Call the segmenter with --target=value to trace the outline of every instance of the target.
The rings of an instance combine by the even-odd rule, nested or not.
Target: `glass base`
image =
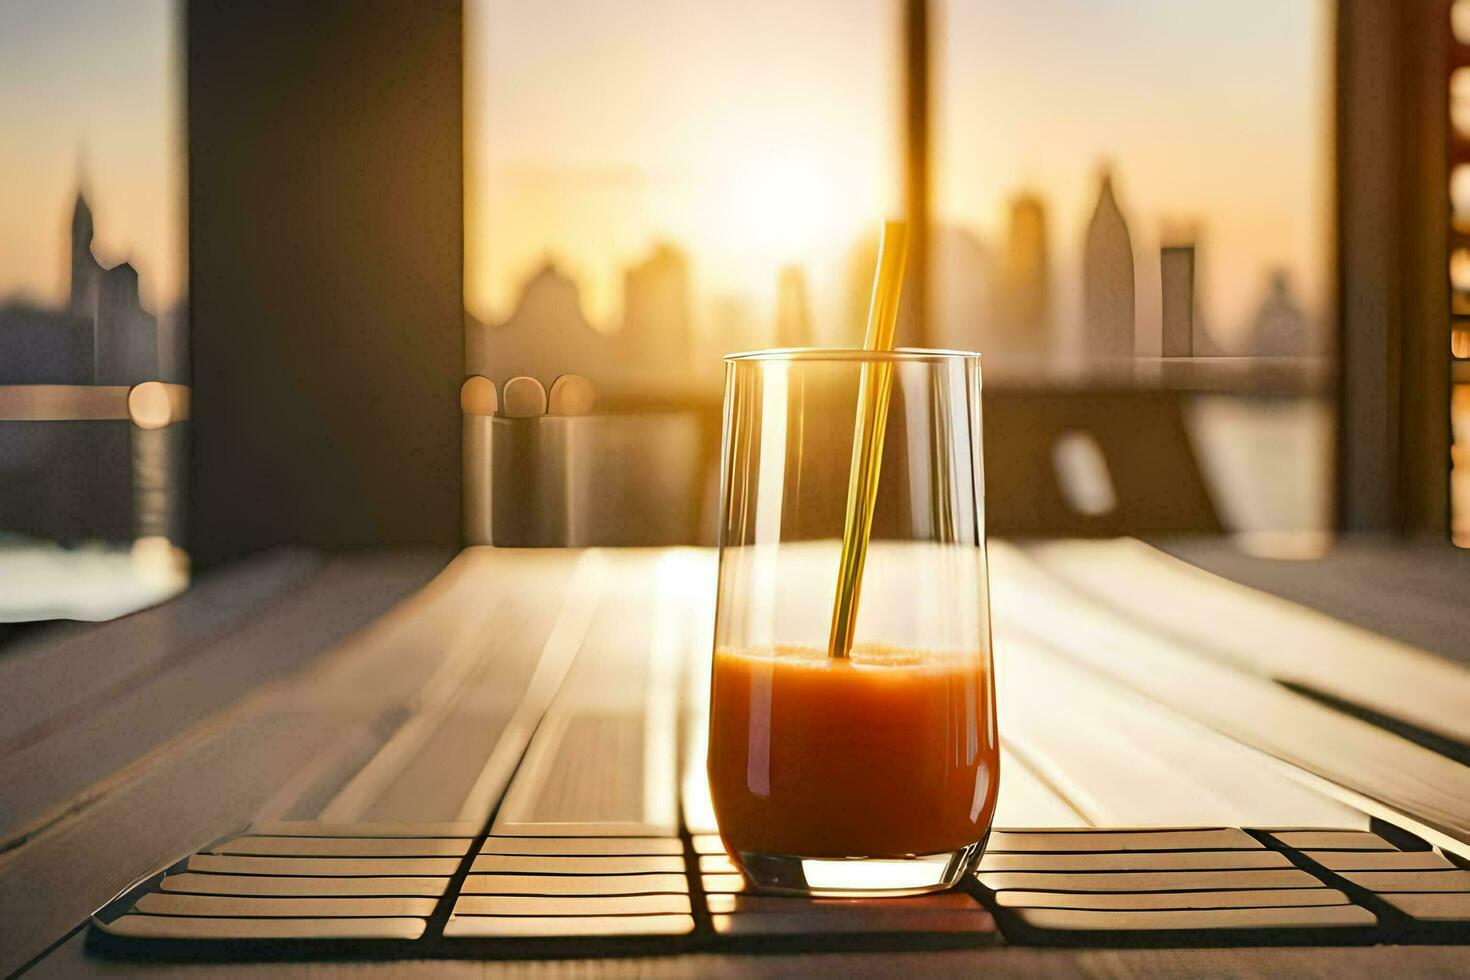
[[[811,858],[802,856],[739,852],[738,859],[746,877],[758,891],[771,894],[816,897],[894,897],[918,895],[948,890],[960,882],[978,863],[984,844],[983,840],[950,852],[899,858],[852,857],[848,858]]]

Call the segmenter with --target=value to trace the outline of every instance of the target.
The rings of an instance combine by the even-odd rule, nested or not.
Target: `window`
[[[0,5],[0,126],[7,144],[0,166],[0,582],[0,621],[54,617],[107,618],[158,600],[185,584],[181,526],[184,435],[177,423],[187,413],[184,195],[179,20],[173,0],[80,0],[65,4],[28,3]]]
[[[984,352],[988,406],[1015,390],[1169,394],[1225,528],[1244,531],[1327,530],[1332,518],[1331,73],[1332,6],[1326,0],[1099,3],[1076,0],[994,3],[929,0],[917,45],[902,27],[921,0],[740,4],[471,1],[467,13],[467,369],[498,382],[527,373],[547,384],[563,371],[591,376],[603,405],[718,406],[720,354],[752,347],[858,343],[865,314],[879,218],[928,199],[925,273],[926,343]],[[904,161],[925,158],[908,144],[903,106],[911,65],[927,72],[928,170],[906,175]],[[905,195],[906,181],[916,176],[925,193]]]

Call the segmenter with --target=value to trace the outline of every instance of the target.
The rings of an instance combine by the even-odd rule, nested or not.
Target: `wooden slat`
[[[421,937],[426,927],[425,920],[418,918],[324,918],[285,919],[277,918],[198,918],[128,914],[100,927],[111,935],[138,938],[191,940],[374,939],[414,940]]]
[[[1391,851],[1397,850],[1390,842],[1374,833],[1364,831],[1272,830],[1271,835],[1286,846],[1301,850]]]
[[[34,637],[8,643],[0,668],[0,755],[13,750],[17,743],[31,741],[43,734],[44,726],[63,725],[89,705],[115,695],[119,685],[144,678],[167,663],[199,653],[204,644],[240,626],[246,617],[312,576],[322,567],[322,555],[304,549],[280,548],[197,578],[188,591],[161,605],[105,623],[44,629]]]
[[[211,874],[187,872],[165,876],[159,886],[162,891],[207,895],[248,895],[290,897],[416,896],[436,897],[444,893],[450,881],[448,877],[299,877],[274,875],[256,876],[233,874]]]
[[[426,916],[432,914],[437,903],[434,898],[401,897],[296,897],[216,896],[161,892],[142,895],[134,910],[143,914],[218,917],[324,918]]]
[[[444,837],[449,838],[473,838],[479,834],[483,825],[470,822],[404,822],[390,821],[335,823],[310,820],[268,820],[253,822],[249,828],[252,835],[278,837],[352,837],[385,838],[403,837],[422,838]]]
[[[386,876],[449,876],[454,874],[460,862],[453,858],[287,858],[196,854],[187,860],[188,871],[219,874],[286,875],[313,877],[338,876],[381,877]]]
[[[231,828],[243,825],[285,778],[324,753],[347,728],[343,720],[327,715],[295,716],[250,713],[228,725],[156,755],[148,767],[111,786],[85,808],[54,824],[48,832],[0,856],[0,973],[16,969],[127,886]]]
[[[587,640],[535,736],[497,814],[493,832],[498,835],[595,835],[610,826],[630,835],[671,835],[677,831],[679,694],[683,688],[682,671],[692,647],[708,648],[708,638],[695,633],[689,598],[704,581],[695,574],[704,565],[690,553],[672,549],[655,558],[640,552],[608,553],[615,568],[608,578],[603,604]]]
[[[1379,636],[1388,637],[1464,665],[1470,664],[1464,640],[1466,608],[1470,608],[1470,553],[1438,537],[1414,539],[1348,535],[1335,537],[1326,553],[1308,560],[1285,561],[1245,550],[1232,538],[1172,538],[1154,543],[1155,547],[1217,577],[1323,614]],[[1470,369],[1470,361],[1457,362],[1462,369]],[[1461,375],[1470,383],[1470,370]]]
[[[996,903],[1003,908],[1056,908],[1098,910],[1163,910],[1324,906],[1350,904],[1350,899],[1342,892],[1324,887],[1300,888],[1181,892],[1163,892],[1087,893],[1014,890],[996,893]]]
[[[448,938],[557,939],[580,937],[602,938],[686,935],[694,931],[694,919],[686,915],[577,916],[573,917],[519,917],[454,915],[446,924],[444,934]]]
[[[560,896],[595,895],[631,895],[664,893],[685,894],[689,889],[687,878],[682,874],[665,873],[637,874],[587,875],[511,874],[507,873],[487,874],[468,874],[461,889],[462,894],[534,895]]]
[[[1292,823],[1316,826],[1367,826],[1366,816],[1287,777],[1273,761],[1112,682],[1087,673],[1039,644],[1001,630],[997,639],[1000,713],[1008,743],[1090,822],[1105,826],[1188,826],[1217,821],[1237,826]]]
[[[743,875],[736,873],[703,873],[701,877],[702,886],[704,891],[709,894],[735,894],[752,890]]]
[[[1009,745],[1006,725],[1001,725],[1001,777],[994,823],[1000,826],[1051,827],[1085,827],[1090,823],[1073,803],[1039,777],[1030,764]]]
[[[605,585],[612,560],[599,551],[588,551],[578,556],[575,575],[564,580],[565,602],[534,663],[534,669],[514,711],[461,805],[459,818],[484,823],[503,801],[504,795],[546,713],[564,684],[565,678],[583,646],[604,599]],[[488,560],[498,555],[515,554],[514,561],[520,563],[522,553],[509,553],[486,547],[467,549]],[[513,588],[525,589],[525,583],[511,579]]]
[[[0,827],[17,834],[40,828],[93,792],[94,786],[173,737],[180,737],[245,696],[258,697],[264,685],[278,681],[367,625],[444,567],[440,555],[352,556],[332,559],[308,581],[274,600],[267,613],[235,625],[202,649],[185,649],[179,656],[151,666],[144,677],[123,680],[86,705],[85,711],[46,731],[45,737],[21,744],[0,758],[0,783],[14,788],[0,797]],[[313,710],[321,715],[329,704],[315,703]]]
[[[454,915],[523,915],[546,916],[689,914],[691,910],[688,895],[668,893],[654,893],[639,895],[547,896],[465,895],[456,900]]]
[[[468,874],[460,891],[465,895],[656,895],[660,893],[683,895],[689,891],[689,883],[684,874]]]
[[[1035,891],[1100,892],[1214,891],[1231,889],[1308,888],[1321,884],[1307,872],[1293,868],[1228,871],[1069,873],[993,872],[976,875],[983,885],[994,891],[1017,890]]]
[[[723,874],[738,873],[739,869],[732,859],[726,854],[722,853],[699,856],[699,870],[704,873]]]
[[[517,855],[482,855],[474,859],[471,869],[473,873],[546,874],[584,874],[589,875],[667,873],[681,873],[684,869],[683,857],[678,856],[643,855],[562,857]]]
[[[986,849],[987,853],[1010,852],[1056,853],[1061,852],[1104,852],[1213,850],[1258,850],[1264,847],[1259,841],[1239,829],[1218,827],[1181,830],[1038,831],[998,830],[993,832]]]
[[[322,808],[318,817],[326,822],[456,820],[481,828],[560,681],[565,660],[559,653],[566,646],[568,659],[581,641],[600,596],[599,579],[605,564],[597,553],[511,553],[488,549],[467,549],[457,558],[458,587],[440,603],[441,633],[434,670],[425,674],[411,701],[412,709],[378,750]]]
[[[316,857],[441,857],[462,856],[468,851],[471,841],[461,838],[359,838],[242,836],[208,847],[206,853],[237,855]]]
[[[518,838],[492,836],[486,839],[480,853],[509,855],[597,856],[636,855],[683,855],[683,842],[676,838],[618,837],[559,838],[545,837]]]
[[[1258,850],[1103,853],[986,853],[977,869],[983,872],[1002,871],[1069,872],[1226,870],[1285,868],[1293,866],[1283,853],[1264,849]]]
[[[693,847],[695,852],[700,855],[716,855],[725,853],[723,842],[717,834],[696,834],[692,836]]]
[[[1291,680],[1392,716],[1405,717],[1421,726],[1462,742],[1470,741],[1470,671],[1421,650],[1214,575],[1130,538],[1116,541],[1044,543],[1026,549],[1046,570],[1134,619],[1272,677]]]
[[[1371,927],[1378,921],[1370,911],[1354,905],[1200,910],[1110,911],[1053,909],[1021,909],[1014,912],[1028,927],[1049,931],[1126,933],[1171,930],[1207,931],[1236,929],[1271,930]]]
[[[1346,871],[1340,873],[1343,878],[1352,883],[1374,891],[1387,892],[1455,892],[1470,893],[1470,871],[1462,870],[1445,871]]]
[[[1464,893],[1379,893],[1379,897],[1400,911],[1416,919],[1428,922],[1470,923],[1470,894]]]
[[[1333,871],[1414,870],[1453,870],[1457,867],[1438,852],[1430,851],[1403,852],[1395,851],[1371,852],[1338,851],[1303,851],[1305,855],[1313,861]]]

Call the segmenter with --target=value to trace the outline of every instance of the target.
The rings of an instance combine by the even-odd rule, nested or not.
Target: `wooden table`
[[[250,824],[264,837],[323,823],[442,842],[444,857],[414,855],[462,885],[480,870],[520,860],[466,850],[481,843],[570,835],[683,841],[692,861],[713,824],[701,766],[715,559],[711,550],[525,551],[470,548],[457,556],[273,553],[214,576],[174,603],[108,624],[38,634],[0,660],[0,970],[28,967],[41,976],[199,968],[100,957],[86,948],[85,917],[137,879],[211,846],[216,864],[273,844],[218,845]],[[990,553],[1004,769],[997,827],[1402,829],[1458,861],[1470,854],[1470,715],[1470,674],[1445,658],[1214,575],[1138,541],[993,544]],[[1462,970],[1466,948],[1449,945],[1289,948],[1059,950],[1005,943],[993,933],[950,949],[850,953],[839,942],[751,957],[748,946],[713,944],[685,954],[597,959],[597,970],[613,975],[888,974],[907,969],[1093,975],[1194,972],[1335,974]],[[396,974],[404,962],[302,962],[259,966],[274,973]],[[519,971],[524,965],[445,959],[432,966],[447,976]],[[1325,563],[1300,565],[1302,578],[1334,575]],[[556,974],[586,967],[555,958],[541,967]],[[563,958],[584,948],[572,938],[554,946]],[[440,929],[447,909],[424,913]]]

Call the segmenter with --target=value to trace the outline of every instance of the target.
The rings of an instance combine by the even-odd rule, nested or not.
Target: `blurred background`
[[[147,383],[188,384],[188,346],[185,155],[181,9],[171,0],[84,0],[57,4],[4,0],[0,7],[0,279],[0,619],[108,618],[171,595],[186,583],[182,517],[184,439],[180,427],[135,424],[127,406],[131,388]]]
[[[1224,525],[1244,531],[1327,530],[1331,521],[1332,4],[1317,1],[1149,0],[1108,8],[1078,0],[1023,4],[934,2],[913,8],[892,1],[720,4],[472,1],[466,5],[466,337],[469,371],[494,378],[588,374],[614,404],[718,405],[722,353],[776,346],[860,346],[882,216],[922,210],[926,239],[912,269],[903,343],[983,352],[988,389],[1166,388],[1179,393],[1179,406]],[[1180,342],[1165,345],[1164,318],[1171,315]]]
[[[1412,530],[1470,543],[1470,361],[1470,244],[1470,165],[1463,164],[1470,3],[1426,3],[1391,33],[1404,50],[1425,52],[1425,88],[1395,95],[1435,122],[1388,163],[1362,162],[1381,136],[1369,60],[1351,55],[1375,29],[1373,4],[1324,0],[1140,0],[1123,5],[877,0],[721,3],[473,0],[427,4],[420,16],[264,3],[251,17],[218,3],[163,0],[0,1],[0,622],[117,615],[183,588],[188,571],[283,541],[343,546],[460,541],[460,486],[539,496],[542,462],[502,454],[490,484],[462,473],[454,384],[465,376],[591,379],[600,420],[583,441],[585,487],[554,506],[596,511],[574,539],[513,533],[500,544],[711,543],[723,353],[769,346],[859,345],[881,219],[902,214],[916,228],[900,342],[985,354],[988,520],[994,534],[1230,533],[1261,554],[1317,554],[1335,529]],[[1397,374],[1408,320],[1440,350],[1431,386]],[[1414,231],[1386,260],[1392,282],[1371,270],[1375,221]],[[619,529],[615,506],[653,495],[660,511]],[[1360,489],[1374,472],[1414,501],[1399,505]],[[381,40],[394,16],[416,25],[396,48]],[[1399,294],[1427,283],[1436,300],[1415,308]],[[440,333],[449,306],[462,311],[463,336]],[[433,477],[432,492],[406,482],[414,470]]]

